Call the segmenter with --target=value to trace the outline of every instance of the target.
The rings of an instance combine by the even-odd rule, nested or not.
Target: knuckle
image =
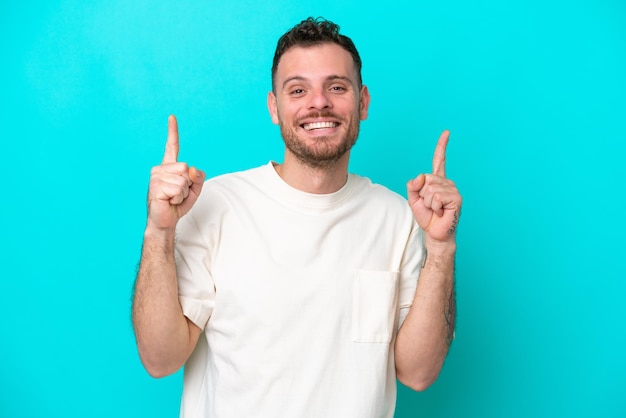
[[[152,190],[159,188],[159,187],[161,184],[162,183],[160,178],[156,177],[152,176],[149,183],[149,189]]]
[[[176,185],[180,188],[183,189],[188,187],[188,179],[184,176],[180,175],[175,178]]]

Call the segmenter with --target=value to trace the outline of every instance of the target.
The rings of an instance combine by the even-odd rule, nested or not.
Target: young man
[[[416,390],[423,390],[437,378],[454,332],[454,277],[455,234],[462,200],[453,182],[445,178],[445,150],[449,132],[442,133],[435,151],[432,174],[421,174],[407,184],[408,200],[347,170],[350,151],[358,136],[360,120],[367,118],[370,95],[361,81],[361,60],[351,40],[337,32],[339,28],[329,21],[307,19],[279,39],[272,70],[272,89],[267,98],[272,122],[279,124],[286,147],[283,161],[205,181],[204,173],[177,160],[179,144],[176,120],[170,116],[168,140],[162,164],[152,169],[148,202],[149,212],[133,307],[133,317],[140,357],[151,376],[172,374],[185,364],[181,417],[393,417],[397,379]]]

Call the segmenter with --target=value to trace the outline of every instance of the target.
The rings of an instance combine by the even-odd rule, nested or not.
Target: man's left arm
[[[445,155],[449,132],[445,130],[440,137],[434,154],[432,174],[422,174],[407,183],[408,202],[417,222],[424,231],[424,242],[426,250],[426,258],[420,274],[412,306],[398,333],[395,344],[395,364],[398,379],[407,386],[418,391],[424,390],[434,382],[439,374],[454,335],[455,317],[454,264],[456,249],[456,231],[461,211],[462,199],[454,183],[445,176]]]

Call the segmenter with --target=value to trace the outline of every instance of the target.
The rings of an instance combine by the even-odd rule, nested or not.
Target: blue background
[[[280,34],[310,14],[335,20],[356,43],[364,61],[363,76],[372,96],[371,110],[353,154],[351,169],[403,194],[406,180],[428,170],[440,130],[451,129],[447,174],[456,181],[464,197],[457,264],[458,333],[439,380],[423,394],[400,387],[397,417],[626,417],[626,334],[623,302],[626,292],[624,258],[624,163],[626,135],[626,4],[620,0],[544,1],[449,0],[436,2],[320,1],[107,1],[1,2],[0,9],[2,178],[0,313],[0,417],[172,417],[178,414],[181,374],[158,380],[149,377],[138,360],[130,319],[130,299],[145,223],[145,200],[150,167],[161,160],[169,113],[179,116],[182,159],[205,170],[210,176],[282,159],[282,141],[265,108],[274,46]]]

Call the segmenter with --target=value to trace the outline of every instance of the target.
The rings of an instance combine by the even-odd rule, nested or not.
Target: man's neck
[[[304,192],[315,194],[328,194],[336,192],[346,184],[347,180],[347,173],[349,157],[349,152],[333,165],[325,167],[312,167],[304,163],[288,152],[286,152],[283,164],[275,164],[274,167],[279,176],[290,186]]]

